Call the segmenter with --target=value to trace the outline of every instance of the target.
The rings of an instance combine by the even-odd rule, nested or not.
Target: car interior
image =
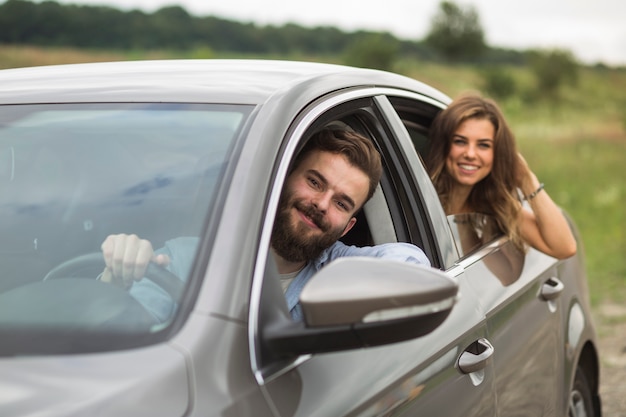
[[[113,233],[133,233],[152,242],[155,248],[161,247],[167,239],[179,236],[197,236],[202,228],[205,216],[224,165],[224,157],[235,131],[210,122],[198,123],[198,130],[194,130],[192,119],[184,135],[176,126],[184,118],[194,118],[197,112],[172,110],[123,110],[115,108],[91,111],[85,108],[66,110],[67,123],[62,112],[43,122],[36,111],[0,129],[0,153],[8,174],[1,176],[0,213],[3,218],[3,232],[0,238],[0,260],[3,266],[3,278],[0,284],[0,292],[29,282],[41,280],[51,269],[65,261],[90,251],[98,252],[105,237]],[[76,271],[77,276],[96,277],[102,270],[102,264],[91,269]]]

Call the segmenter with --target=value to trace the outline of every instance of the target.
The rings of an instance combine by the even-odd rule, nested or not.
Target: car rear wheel
[[[591,389],[585,374],[579,365],[576,370],[575,380],[569,398],[569,410],[568,417],[597,417],[594,411]]]

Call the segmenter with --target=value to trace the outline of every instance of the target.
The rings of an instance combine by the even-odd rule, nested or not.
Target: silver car
[[[232,60],[193,60],[85,64],[2,70],[0,78],[0,416],[283,416],[600,416],[598,348],[590,312],[582,253],[562,262],[534,250],[518,253],[502,234],[490,232],[491,219],[478,214],[447,217],[421,161],[431,120],[450,101],[446,95],[413,79],[391,73],[315,63]],[[356,226],[343,239],[351,245],[369,245],[387,242],[411,242],[423,248],[433,268],[362,257],[341,258],[321,270],[302,291],[301,302],[307,320],[298,323],[289,317],[268,244],[280,194],[291,162],[310,133],[328,125],[352,129],[372,139],[384,158],[384,173],[378,190],[359,214]],[[111,233],[132,233],[151,241],[156,249],[175,239],[187,245],[188,267],[173,272],[151,265],[144,279],[169,301],[168,314],[157,319],[144,309],[133,292],[100,281],[103,240]]]

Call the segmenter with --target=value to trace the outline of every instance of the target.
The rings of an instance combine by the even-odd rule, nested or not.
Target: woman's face
[[[452,138],[450,150],[446,162],[446,168],[448,172],[459,185],[469,186],[473,186],[484,178],[491,172],[494,155],[494,140],[495,130],[493,125],[488,119],[468,119],[459,125]]]

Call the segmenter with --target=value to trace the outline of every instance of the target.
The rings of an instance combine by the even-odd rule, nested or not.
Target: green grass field
[[[554,200],[568,212],[578,226],[583,242],[592,301],[595,306],[604,301],[621,303],[626,299],[626,160],[626,72],[584,69],[576,87],[571,87],[564,91],[561,104],[544,103],[526,106],[515,104],[505,107],[517,136],[520,149],[537,175],[545,184]]]
[[[605,302],[622,302],[626,300],[626,221],[625,216],[626,208],[626,70],[581,68],[577,85],[564,89],[558,102],[526,102],[519,98],[522,94],[500,103],[517,137],[520,150],[555,201],[565,209],[577,224],[582,238],[593,306]],[[220,58],[208,50],[200,50],[184,55],[179,53],[164,51],[145,53],[141,52],[89,51],[62,48],[52,49],[0,46],[0,68],[26,67],[50,64],[120,60],[189,58]],[[468,90],[482,91],[481,69],[466,66],[445,66],[429,63],[403,61],[396,64],[396,71],[433,85],[452,97]],[[511,72],[522,89],[532,85],[532,74],[521,68],[510,68]],[[338,58],[282,57],[288,59],[319,60],[329,62],[342,62]]]

